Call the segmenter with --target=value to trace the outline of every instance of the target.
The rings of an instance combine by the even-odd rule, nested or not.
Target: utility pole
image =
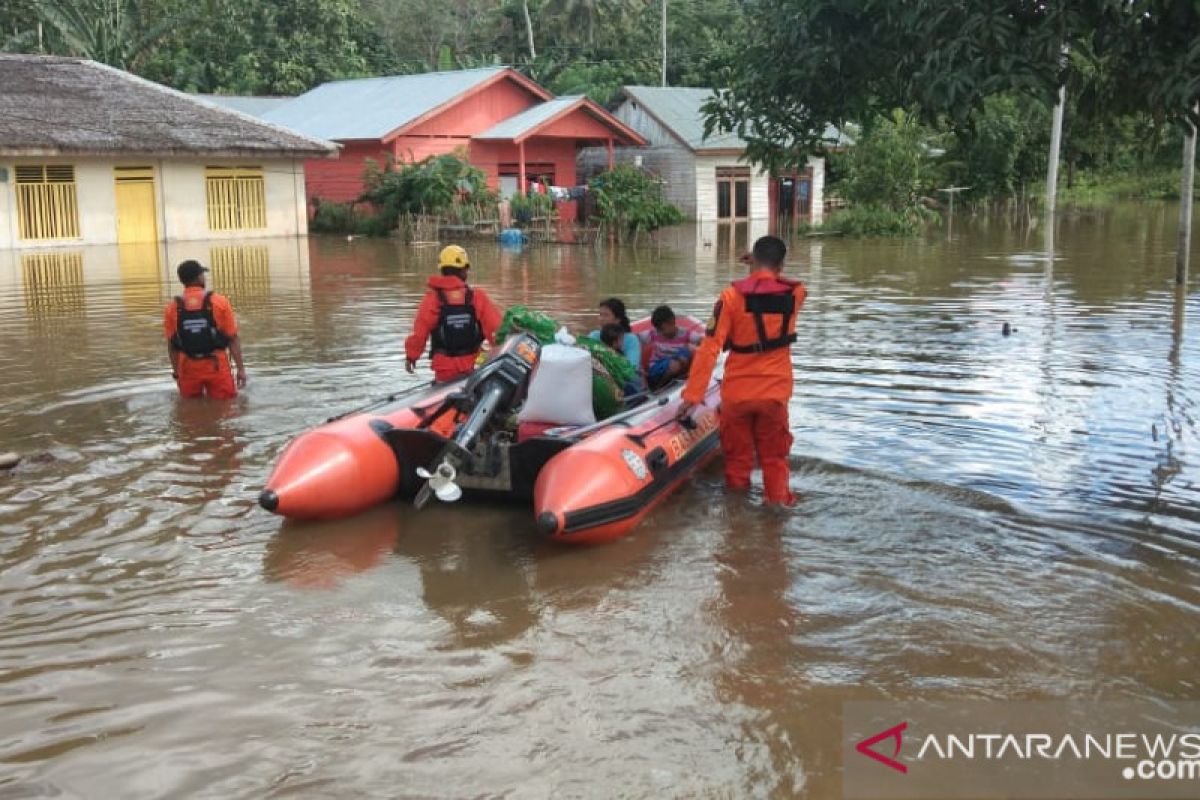
[[[1187,286],[1190,253],[1193,210],[1195,159],[1197,139],[1197,129],[1194,123],[1189,121],[1190,134],[1184,140],[1183,170],[1180,203],[1179,245],[1176,257],[1176,285]],[[1200,112],[1200,104],[1194,109]]]
[[[661,0],[661,45],[662,55],[661,78],[661,86],[667,87],[667,6],[668,0]]]
[[[1066,91],[1065,84],[1059,87],[1058,101],[1054,109],[1046,184],[1046,214],[1052,218],[1055,212],[1057,195],[1057,185]]]

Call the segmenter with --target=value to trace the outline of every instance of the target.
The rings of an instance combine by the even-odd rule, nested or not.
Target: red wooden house
[[[465,150],[471,164],[487,173],[489,186],[505,195],[525,191],[529,181],[546,181],[553,185],[571,187],[576,183],[576,151],[585,146],[608,148],[610,155],[614,146],[643,146],[646,139],[584,96],[556,98],[538,84],[511,69],[504,67],[328,82],[268,112],[263,117],[286,128],[337,142],[342,148],[337,160],[314,160],[305,164],[307,198],[343,202],[355,200],[363,190],[362,178],[368,158],[382,165],[391,157],[399,162],[412,162],[433,155]],[[569,202],[560,210],[564,219],[572,219],[576,210]]]

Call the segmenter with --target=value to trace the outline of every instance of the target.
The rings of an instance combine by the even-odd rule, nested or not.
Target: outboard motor
[[[528,334],[522,333],[508,338],[500,351],[471,376],[461,392],[448,399],[446,410],[455,410],[469,414],[452,439],[434,460],[434,469],[418,468],[415,473],[425,481],[414,501],[414,506],[420,510],[433,495],[445,502],[455,502],[463,493],[455,482],[458,471],[471,457],[471,453],[485,429],[497,416],[507,414],[522,399],[533,369],[537,364],[541,348],[540,341]]]

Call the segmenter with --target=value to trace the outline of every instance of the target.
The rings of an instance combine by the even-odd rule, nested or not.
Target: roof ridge
[[[500,66],[481,67],[453,70],[437,70],[424,72],[402,73],[387,75],[377,75],[341,78],[324,81],[313,88],[319,88],[326,85],[367,81],[381,81],[395,79],[414,78],[428,76],[439,76],[477,72],[494,72],[515,69],[508,65],[498,65]]]

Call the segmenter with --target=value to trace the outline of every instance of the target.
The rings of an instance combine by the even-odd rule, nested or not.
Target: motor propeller
[[[460,499],[463,493],[461,488],[455,482],[457,471],[453,465],[444,460],[432,474],[422,466],[416,469],[417,476],[427,481],[425,487],[442,502],[452,503]]]
[[[456,502],[462,495],[462,489],[455,482],[459,468],[469,467],[476,444],[494,418],[499,418],[518,401],[540,354],[540,344],[536,338],[523,333],[509,339],[499,353],[471,376],[461,393],[449,400],[459,412],[469,412],[465,420],[433,462],[439,465],[433,473],[420,466],[415,474],[425,482],[414,499],[414,508],[421,509],[433,495],[444,502]]]

